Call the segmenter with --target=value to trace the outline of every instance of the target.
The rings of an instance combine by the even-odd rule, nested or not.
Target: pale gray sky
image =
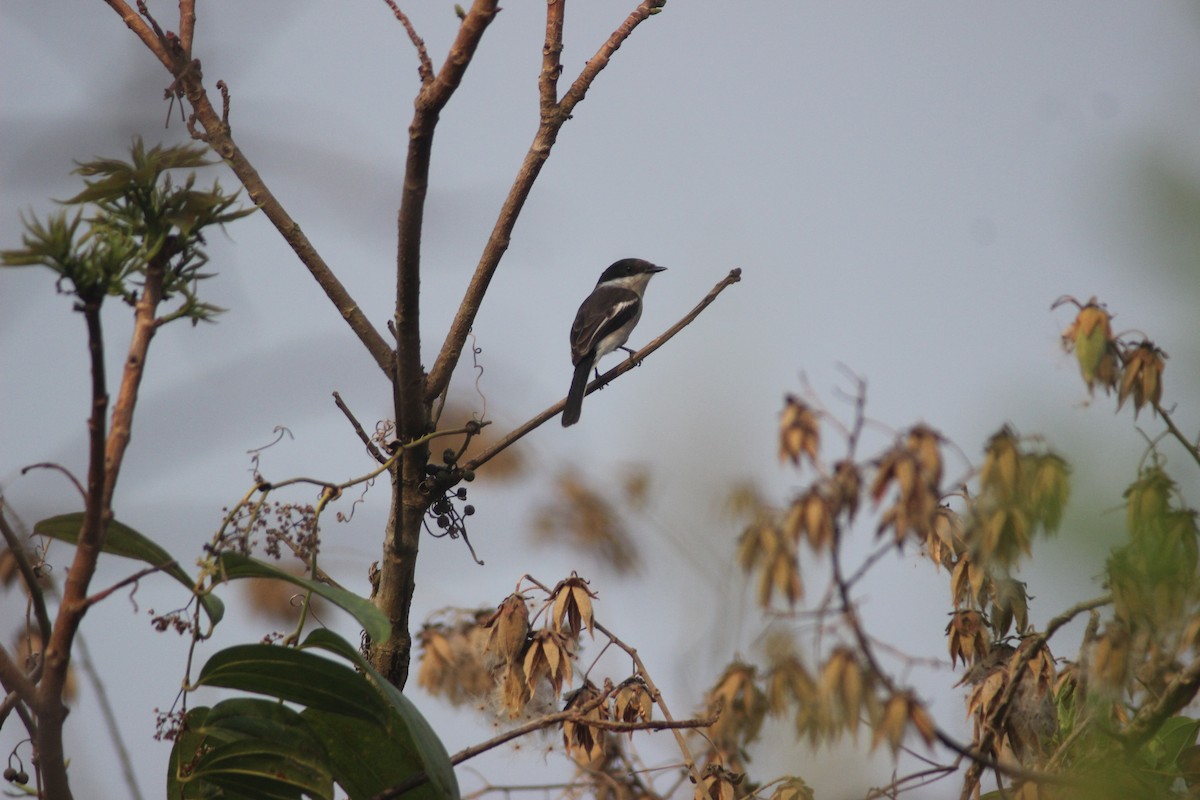
[[[1077,460],[1076,482],[1098,486],[1079,533],[1118,502],[1143,447],[1127,416],[1114,425],[1107,401],[1089,408],[1073,362],[1057,348],[1068,314],[1047,311],[1059,294],[1098,295],[1118,311],[1117,328],[1143,328],[1168,350],[1167,397],[1200,383],[1194,310],[1198,273],[1186,226],[1163,211],[1164,175],[1200,183],[1200,14],[1187,2],[842,3],[671,1],[623,46],[568,124],[528,203],[476,326],[488,410],[503,430],[561,398],[571,377],[566,335],[576,307],[607,263],[632,254],[670,267],[650,288],[635,346],[674,322],[735,265],[744,279],[640,369],[586,401],[582,424],[565,431],[553,421],[526,441],[540,484],[521,492],[477,486],[472,538],[487,567],[474,567],[459,544],[430,540],[424,546],[416,616],[447,605],[497,604],[526,570],[551,583],[574,569],[594,577],[606,619],[641,614],[630,635],[684,714],[735,650],[752,655],[758,617],[727,575],[736,532],[715,510],[731,479],[754,477],[781,503],[799,479],[775,466],[775,424],[782,394],[801,389],[801,371],[834,408],[843,363],[870,382],[870,416],[896,428],[924,419],[976,457],[988,435],[1007,421],[1025,433],[1043,432]],[[386,415],[390,394],[371,361],[262,215],[211,237],[208,299],[230,310],[214,327],[169,326],[157,339],[116,511],[125,522],[160,538],[186,564],[248,482],[246,449],[269,442],[273,425],[287,425],[297,438],[263,457],[267,476],[351,477],[371,467],[329,396],[337,389],[365,421]],[[195,48],[210,87],[219,78],[231,85],[233,135],[379,327],[390,315],[396,207],[416,73],[416,55],[384,3],[201,2]],[[19,242],[20,214],[76,192],[71,160],[123,154],[132,136],[175,144],[187,136],[176,116],[165,130],[167,74],[103,2],[5,0],[0,18],[0,247]],[[498,15],[438,129],[424,240],[425,355],[431,360],[535,128],[542,4],[517,0]],[[19,478],[21,465],[52,459],[82,471],[86,410],[83,327],[43,270],[0,274],[0,485],[26,522],[74,508],[72,492],[50,473]],[[556,468],[585,462],[592,478],[611,481],[616,465],[647,462],[655,471],[655,510],[637,530],[647,557],[640,580],[620,580],[564,552],[532,549],[525,529]],[[184,642],[151,633],[144,612],[182,601],[165,580],[143,586],[132,604],[117,596],[88,616],[86,630],[134,748],[146,796],[160,795],[167,748],[149,741],[153,705],[169,706],[183,668]],[[897,643],[940,658],[947,591],[927,575],[938,594],[897,604],[889,593],[923,567],[908,558],[866,593],[868,614]],[[385,494],[376,489],[351,524],[327,530],[328,564],[360,592],[377,549]],[[1053,599],[1092,592],[1103,550],[1054,542],[1078,567],[1028,572],[1038,621],[1055,614]],[[591,0],[568,6],[564,87],[633,3]],[[854,797],[891,770],[886,758],[851,786],[800,751],[763,757],[760,778],[775,769],[809,776],[825,798]],[[90,699],[70,721],[74,775],[114,775]],[[439,65],[457,24],[452,3],[404,3]],[[486,737],[487,729],[418,696],[453,751]],[[922,690],[945,725],[962,725],[959,700],[936,689],[953,679],[948,672]],[[116,366],[127,316],[114,305],[108,323]],[[229,623],[224,643],[261,635],[261,622]],[[516,775],[558,774],[532,754]],[[120,579],[128,565],[106,564],[97,585]],[[1200,425],[1196,407],[1180,410],[1185,431]],[[0,754],[19,738],[11,724],[0,735]],[[9,619],[20,607],[12,592],[0,598]],[[172,3],[150,2],[166,26]],[[716,625],[703,645],[688,643]]]

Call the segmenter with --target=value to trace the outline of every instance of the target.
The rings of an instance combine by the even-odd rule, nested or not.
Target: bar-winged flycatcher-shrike
[[[583,398],[588,381],[600,358],[624,345],[641,316],[643,294],[652,275],[667,269],[641,259],[627,258],[615,262],[604,271],[591,294],[581,304],[571,329],[570,339],[572,360],[576,367],[562,416],[562,426],[569,426],[579,421]]]

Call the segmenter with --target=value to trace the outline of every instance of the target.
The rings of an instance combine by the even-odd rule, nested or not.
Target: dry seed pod
[[[556,630],[563,630],[573,637],[578,637],[584,628],[594,635],[593,627],[594,621],[591,600],[597,596],[589,591],[587,581],[573,573],[571,577],[559,583],[552,592],[553,610],[551,621]]]
[[[694,800],[732,800],[739,795],[737,787],[744,780],[744,775],[725,768],[717,764],[710,764],[705,768],[701,781],[696,787],[694,794]]]
[[[530,627],[529,612],[525,596],[518,594],[512,594],[503,601],[492,616],[483,624],[490,631],[484,652],[492,657],[497,664],[508,664],[518,659],[524,651]]]
[[[1162,376],[1166,354],[1149,341],[1143,341],[1136,347],[1123,352],[1124,375],[1121,380],[1118,395],[1118,411],[1126,401],[1132,394],[1136,418],[1143,405],[1149,403],[1153,409],[1160,403],[1162,390]]]
[[[625,722],[648,721],[652,718],[653,702],[648,688],[643,680],[639,676],[635,676],[626,680],[620,684],[613,702],[614,715],[617,720]]]
[[[604,730],[587,725],[587,721],[606,721],[610,719],[609,709],[606,703],[595,704],[601,696],[599,689],[588,680],[581,688],[570,693],[566,699],[564,710],[582,714],[583,720],[564,720],[562,727],[565,747],[569,755],[581,766],[592,770],[602,764],[606,755],[605,740],[606,736]]]
[[[536,683],[543,678],[550,683],[556,694],[560,693],[564,684],[570,682],[572,671],[571,661],[572,655],[568,638],[560,632],[549,629],[541,629],[534,634],[526,653],[523,666],[530,692],[536,691]]]

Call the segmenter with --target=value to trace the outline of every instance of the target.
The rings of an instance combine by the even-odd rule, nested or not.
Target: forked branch
[[[554,102],[558,74],[561,70],[559,59],[562,47],[562,18],[564,3],[560,0],[547,0],[547,34],[539,83],[541,103],[541,123],[507,196],[440,351],[426,381],[425,398],[428,403],[438,397],[448,386],[484,297],[501,259],[508,248],[515,223],[538,175],[556,141],[560,129],[613,54],[640,24],[662,7],[664,0],[642,0],[587,63],[561,101]]]

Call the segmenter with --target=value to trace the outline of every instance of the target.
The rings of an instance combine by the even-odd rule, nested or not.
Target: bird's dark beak
[[[654,273],[662,272],[667,270],[667,268],[662,266],[654,266],[650,271]]]

